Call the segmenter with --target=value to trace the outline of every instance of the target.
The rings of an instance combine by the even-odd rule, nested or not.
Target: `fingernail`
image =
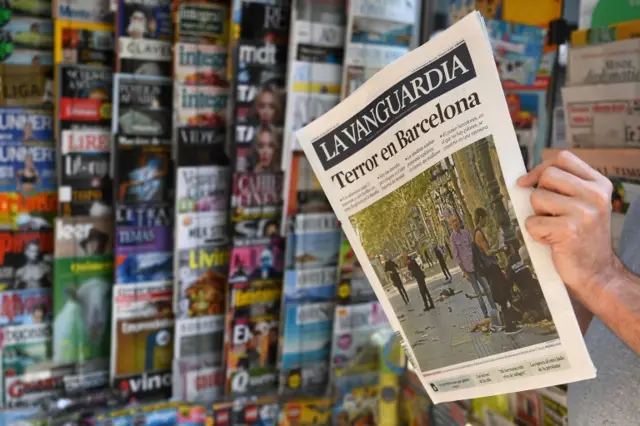
[[[526,174],[521,176],[517,179],[517,183],[520,185],[522,185],[527,182],[526,181],[529,175],[530,174]]]

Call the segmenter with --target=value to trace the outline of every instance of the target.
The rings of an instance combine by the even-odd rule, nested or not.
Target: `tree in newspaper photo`
[[[349,218],[360,240],[414,351],[421,370],[426,371],[469,361],[557,339],[558,335],[523,240],[502,174],[493,139],[489,136],[473,143],[445,158],[388,195]],[[390,222],[389,217],[399,219]]]

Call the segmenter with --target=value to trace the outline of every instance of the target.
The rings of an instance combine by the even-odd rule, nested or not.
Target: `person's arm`
[[[465,274],[464,268],[461,261],[456,245],[453,240],[453,235],[452,233],[450,240],[450,244],[453,256],[453,259],[456,263],[463,271]]]
[[[627,269],[613,252],[611,234],[611,203],[612,185],[610,181],[577,157],[566,151],[562,151],[521,178],[518,183],[524,187],[537,186],[530,196],[535,215],[527,219],[526,228],[536,241],[550,246],[554,265],[573,299],[581,305],[574,303],[577,308],[576,313],[583,329],[590,321],[587,310],[602,320],[610,329],[636,353],[640,354],[640,278]]]
[[[580,302],[571,296],[572,306],[582,333],[584,335],[585,335],[593,318],[593,313],[588,309]]]
[[[486,255],[491,255],[492,253],[482,233],[478,229],[476,232],[475,230],[474,240],[476,244],[480,248],[481,248]]]

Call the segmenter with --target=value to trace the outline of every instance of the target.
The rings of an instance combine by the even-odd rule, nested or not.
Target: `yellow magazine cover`
[[[107,52],[112,58],[113,54],[114,40],[113,36],[114,28],[112,25],[88,22],[59,20],[54,20],[54,63],[78,63],[90,65],[110,65],[103,63],[102,56],[94,52],[105,52],[105,57]]]
[[[331,426],[331,416],[333,400],[329,398],[314,398],[309,399],[290,401],[283,404],[280,411],[278,426]]]
[[[534,2],[530,0],[503,0],[503,15],[502,19],[505,21],[534,26],[548,27],[548,22],[561,18],[562,14],[562,0],[537,0]]]
[[[574,31],[571,35],[571,43],[573,47],[577,47],[587,45],[591,45],[640,37],[640,20],[635,20],[616,24],[614,24],[607,27],[596,28]]]

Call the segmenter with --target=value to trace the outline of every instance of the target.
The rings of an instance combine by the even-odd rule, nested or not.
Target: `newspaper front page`
[[[525,170],[481,15],[474,12],[427,44],[406,55],[378,73],[350,97],[296,134],[391,324],[402,343],[413,367],[435,403],[537,388],[591,378],[596,376],[565,288],[554,268],[548,248],[534,242],[524,228],[524,220],[532,214],[530,191],[517,186],[516,180]]]

